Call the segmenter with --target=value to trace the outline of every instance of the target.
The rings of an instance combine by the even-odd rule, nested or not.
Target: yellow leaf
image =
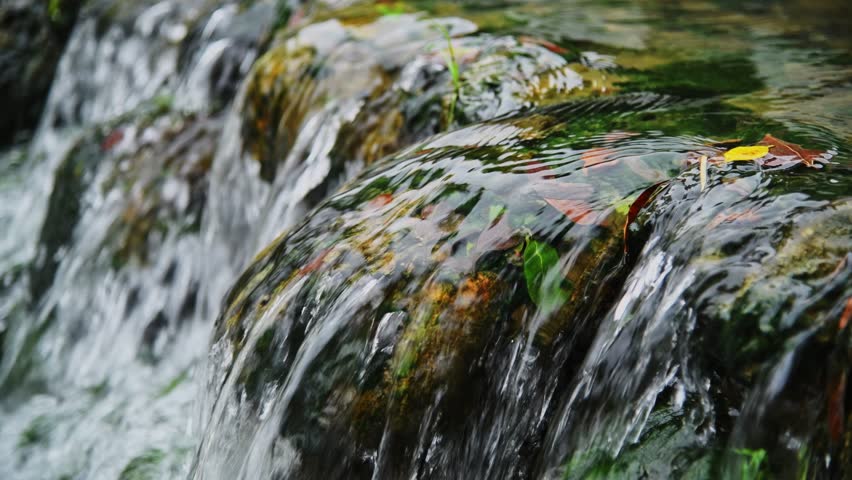
[[[763,157],[769,153],[769,146],[745,146],[743,147],[736,147],[724,153],[724,157],[727,162],[738,161],[745,161],[752,160]]]

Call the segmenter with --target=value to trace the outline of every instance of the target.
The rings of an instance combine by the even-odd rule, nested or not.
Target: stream
[[[852,25],[846,3],[837,1],[531,1],[65,0],[46,2],[11,0],[0,6],[0,67],[20,75],[0,74],[8,112],[0,126],[0,453],[0,479],[53,479],[580,478],[846,478],[852,475],[852,260]]]

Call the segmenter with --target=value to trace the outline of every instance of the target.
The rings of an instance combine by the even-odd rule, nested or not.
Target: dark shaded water
[[[852,395],[845,390],[850,363],[852,208],[850,166],[852,79],[848,8],[840,2],[361,2],[350,5],[197,1],[187,2],[91,2],[44,17],[58,42],[73,24],[38,126],[18,116],[0,165],[0,387],[0,475],[4,478],[460,478],[763,478],[842,478],[852,472]],[[759,144],[772,147],[754,161],[724,161],[731,148]]]

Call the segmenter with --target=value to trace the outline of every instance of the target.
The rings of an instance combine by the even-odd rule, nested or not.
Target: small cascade
[[[654,1],[628,5],[583,0],[423,2],[232,0],[68,0],[26,13],[53,23],[28,29],[28,39],[52,30],[65,53],[43,60],[56,68],[37,129],[4,127],[0,156],[0,452],[0,478],[146,479],[369,478],[718,478],[783,476],[839,478],[852,472],[852,405],[848,389],[852,303],[849,111],[852,106],[847,19],[826,2],[810,8],[784,1],[765,11]],[[766,152],[746,161],[727,158],[738,145]]]
[[[15,181],[3,189],[3,222],[16,227],[2,242],[3,279],[12,286],[2,297],[4,317],[0,384],[6,392],[1,450],[29,452],[27,437],[51,446],[0,467],[0,477],[39,478],[46,474],[112,479],[135,463],[157,460],[162,475],[177,475],[191,450],[192,408],[196,390],[188,379],[206,350],[209,332],[196,310],[199,285],[206,265],[199,231],[207,196],[207,175],[222,129],[222,112],[256,57],[274,6],[260,2],[250,8],[227,4],[163,2],[132,5],[131,12],[97,5],[83,11],[62,58],[39,130],[9,173]],[[104,430],[122,431],[126,441],[117,444]],[[11,408],[15,398],[29,398],[26,402]],[[45,432],[42,424],[62,426]],[[46,471],[44,454],[52,455]]]

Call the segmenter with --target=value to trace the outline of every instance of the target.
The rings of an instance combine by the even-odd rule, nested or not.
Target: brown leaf
[[[852,319],[852,296],[846,302],[845,308],[841,315],[839,323],[838,330],[843,330],[849,323],[850,319]]]
[[[534,174],[548,171],[551,169],[550,166],[538,160],[533,159],[525,161],[524,165],[525,167],[530,166],[524,170],[524,174]],[[555,175],[545,175],[541,178],[550,179],[555,178]]]
[[[484,252],[496,250],[502,251],[515,246],[521,241],[512,234],[514,233],[508,220],[508,215],[504,214],[496,221],[479,235],[475,248],[476,252]]]
[[[311,262],[300,269],[299,273],[303,275],[313,272],[319,269],[323,264],[325,259],[331,251],[333,249],[329,248],[320,252]]]
[[[547,203],[564,214],[575,223],[583,225],[594,225],[600,223],[604,216],[604,212],[596,212],[592,206],[582,200],[564,199],[555,199],[543,198]]]
[[[606,212],[596,210],[590,203],[595,190],[592,185],[582,183],[542,182],[534,187],[543,200],[551,206],[565,215],[574,222],[583,225],[590,225],[599,224],[605,217]]]
[[[581,154],[581,159],[584,165],[584,169],[586,169],[602,163],[607,163],[607,162],[615,164],[617,161],[610,162],[609,157],[615,152],[611,149],[603,147],[598,147],[587,150]]]
[[[543,47],[551,51],[560,55],[568,54],[568,50],[565,49],[549,41],[528,36],[520,36],[518,39],[523,43],[528,43],[538,45]]]
[[[393,200],[393,196],[388,193],[384,193],[378,195],[372,199],[367,204],[368,208],[379,208],[384,206],[388,204]]]
[[[767,160],[764,164],[771,166],[776,166],[781,165],[787,161],[801,162],[810,167],[813,167],[815,160],[822,158],[823,151],[806,149],[798,145],[786,142],[775,137],[767,133],[762,140],[757,144],[771,147],[769,152],[779,161]]]
[[[759,216],[754,209],[747,209],[747,210],[740,212],[727,213],[723,212],[716,215],[712,221],[708,224],[707,229],[712,229],[724,223],[730,223],[751,222],[759,220]]]
[[[645,189],[632,203],[629,208],[623,231],[624,243],[624,253],[627,254],[628,250],[628,237],[629,227],[636,218],[640,212],[666,182],[662,181],[655,184]]]
[[[654,182],[658,182],[667,178],[669,176],[664,171],[650,167],[640,156],[632,156],[624,159],[625,165],[634,173],[646,180]]]
[[[123,131],[118,129],[111,132],[102,142],[101,147],[102,151],[107,151],[111,149],[121,141],[124,137]]]
[[[726,139],[724,140],[716,141],[705,144],[710,147],[719,148],[731,148],[739,145],[742,143],[742,139]]]

